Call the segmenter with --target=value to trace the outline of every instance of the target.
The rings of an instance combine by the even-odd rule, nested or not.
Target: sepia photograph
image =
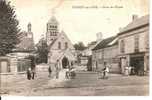
[[[150,42],[150,0],[0,0],[0,96],[43,96],[150,96],[150,45],[149,40]]]

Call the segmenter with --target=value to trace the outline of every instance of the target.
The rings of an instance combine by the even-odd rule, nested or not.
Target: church
[[[49,21],[47,22],[47,26],[46,39],[48,47],[49,52],[48,55],[48,64],[49,64],[53,65],[57,63],[57,61],[59,62],[61,69],[64,69],[68,68],[68,65],[72,66],[76,60],[75,53],[75,49],[73,45],[68,37],[64,31],[59,32],[59,23],[54,15],[53,15]]]

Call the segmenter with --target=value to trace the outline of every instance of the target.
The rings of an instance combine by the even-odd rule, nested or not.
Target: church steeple
[[[31,32],[31,28],[32,26],[30,22],[29,22],[27,26],[28,32]]]
[[[33,25],[29,22],[27,26],[27,34],[28,38],[33,38],[33,34],[31,30],[32,26]]]
[[[50,44],[51,42],[52,41],[57,38],[59,32],[58,31],[58,25],[59,25],[57,20],[54,14],[55,14],[55,12],[53,8],[52,11],[52,15],[50,19],[47,24],[47,30],[46,37],[47,35],[46,39],[47,37],[47,43]]]

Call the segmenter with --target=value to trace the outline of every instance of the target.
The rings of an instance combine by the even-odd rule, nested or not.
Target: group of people
[[[55,65],[55,78],[58,79],[59,78],[59,74],[60,70],[59,60],[58,59]],[[49,75],[49,77],[51,77],[52,71],[51,65],[50,64],[48,69]]]
[[[35,75],[35,70],[30,68],[30,66],[27,71],[27,79],[29,80],[34,79]]]
[[[48,69],[49,75],[47,76],[51,77],[52,73],[52,70],[55,74],[55,78],[58,79],[59,78],[59,74],[61,70],[61,67],[59,63],[59,60],[57,60],[57,63],[55,65],[55,69],[53,70],[50,64]],[[70,65],[66,66],[65,74],[65,78],[70,79],[71,79],[75,78],[76,74],[73,68],[73,64],[72,63],[70,67]]]
[[[36,72],[35,69],[36,62],[35,61],[35,57],[33,56],[29,56],[28,58],[30,61],[31,66],[28,67],[27,72],[27,79],[29,80],[33,79],[34,80]]]

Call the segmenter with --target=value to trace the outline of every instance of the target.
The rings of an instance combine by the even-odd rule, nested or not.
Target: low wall
[[[19,74],[21,74],[25,73],[28,67],[30,67],[30,61],[27,59],[19,59],[16,57],[10,57],[6,56],[4,57],[0,57],[0,74],[3,75]]]

